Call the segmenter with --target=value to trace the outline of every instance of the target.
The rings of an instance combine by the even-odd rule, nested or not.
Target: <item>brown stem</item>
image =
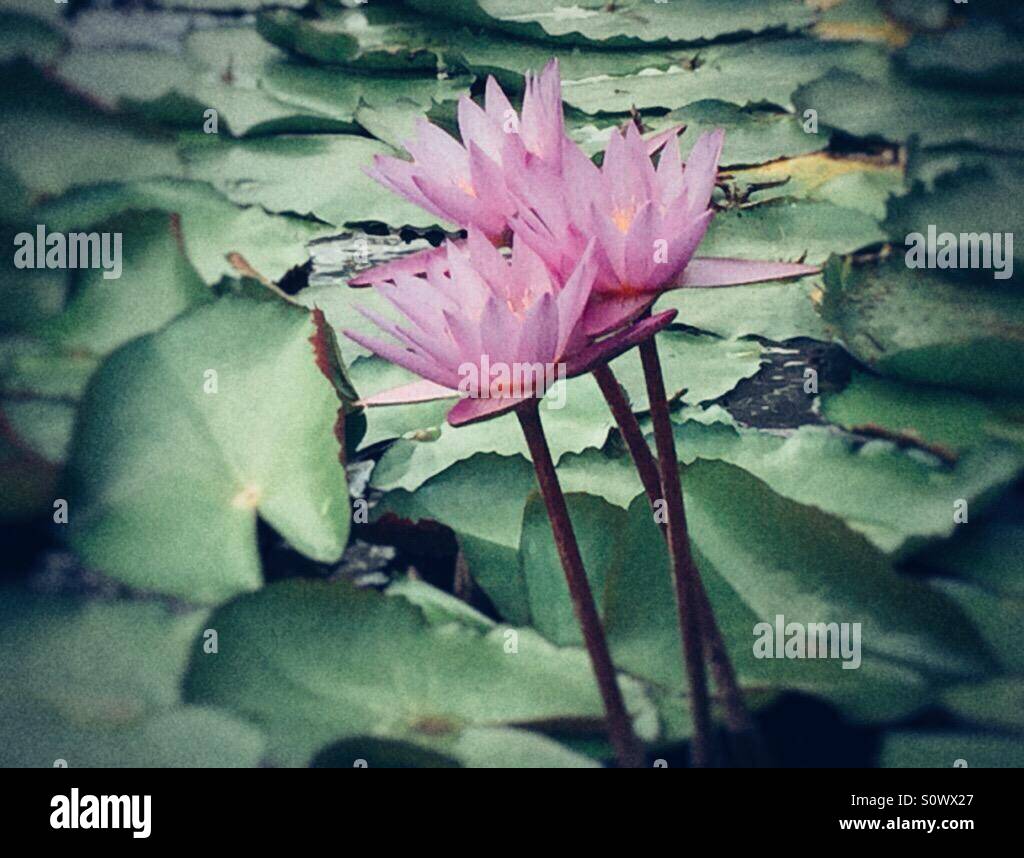
[[[529,448],[567,582],[575,614],[580,627],[604,705],[608,734],[620,767],[629,768],[642,767],[644,763],[643,749],[635,733],[621,694],[614,667],[584,568],[571,522],[540,419],[536,400],[531,400],[518,408],[516,412]]]
[[[701,627],[693,596],[699,575],[690,552],[675,445],[656,340],[652,337],[640,343],[639,349],[644,372],[658,455],[661,488],[668,519],[668,540],[690,697],[694,733],[691,748],[691,761],[696,768],[711,765],[711,724],[707,686],[702,653]]]
[[[709,600],[691,555],[689,562],[696,572],[693,577],[694,601],[698,610],[705,655],[711,667],[717,689],[723,700],[726,727],[738,744],[748,745],[748,752],[741,756],[756,761],[761,755],[755,750],[760,744],[756,737],[756,728],[748,710],[722,635]],[[605,364],[595,369],[593,373],[615,419],[620,432],[633,460],[653,513],[657,512],[657,502],[663,498],[658,464],[644,436],[637,419],[622,389],[609,366]],[[668,533],[664,524],[659,524],[667,540]],[[685,506],[681,500],[681,507],[685,521]],[[686,552],[690,555],[690,547],[687,541]]]

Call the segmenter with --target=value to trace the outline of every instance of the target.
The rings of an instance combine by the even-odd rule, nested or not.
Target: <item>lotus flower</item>
[[[693,257],[715,214],[710,205],[724,139],[723,130],[705,133],[697,140],[684,167],[680,155],[677,131],[672,132],[655,169],[646,144],[633,124],[623,134],[612,134],[600,169],[578,148],[565,149],[561,182],[530,182],[525,175],[516,183],[517,213],[509,220],[514,232],[540,255],[557,276],[571,266],[592,237],[596,239],[595,295],[587,312],[585,327],[591,333],[605,332],[644,312],[667,289],[727,286],[815,273],[816,267],[796,264]]]
[[[509,219],[515,215],[518,206],[508,184],[511,177],[517,182],[527,177],[531,182],[542,185],[557,182],[563,171],[563,154],[580,150],[565,134],[558,60],[553,58],[539,75],[526,74],[522,113],[518,115],[493,76],[487,79],[484,109],[466,95],[458,103],[458,122],[462,143],[425,119],[418,120],[415,139],[403,143],[413,161],[379,155],[367,173],[392,191],[445,220],[464,228],[475,227],[497,246],[509,243]],[[429,260],[445,256],[441,248],[414,254],[362,273],[349,282],[353,287],[391,280],[397,274],[422,274]],[[641,144],[652,154],[665,143],[671,132],[664,132]]]
[[[557,279],[534,251],[517,240],[508,259],[478,230],[471,227],[465,247],[449,241],[443,248],[445,256],[432,261],[424,278],[398,273],[394,283],[377,286],[405,320],[395,322],[365,308],[359,310],[395,342],[347,330],[343,333],[367,349],[421,376],[422,380],[363,401],[367,405],[390,405],[464,395],[448,414],[452,426],[473,422],[510,410],[526,400],[541,397],[557,366],[559,379],[581,374],[625,351],[671,322],[676,311],[665,312],[593,344],[579,325],[591,293],[596,271],[593,243],[588,244],[564,281]]]

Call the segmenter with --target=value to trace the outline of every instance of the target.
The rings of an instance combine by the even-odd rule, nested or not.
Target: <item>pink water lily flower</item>
[[[557,279],[534,251],[515,240],[509,259],[480,231],[471,227],[464,247],[449,241],[444,247],[444,259],[434,259],[423,278],[399,273],[393,282],[377,287],[403,318],[396,322],[366,308],[359,310],[393,341],[346,330],[346,336],[384,358],[419,375],[422,380],[364,400],[363,405],[390,405],[461,396],[447,416],[452,426],[470,423],[508,411],[530,398],[539,398],[552,380],[579,375],[625,351],[672,322],[675,310],[647,319],[595,343],[581,331],[580,321],[591,294],[596,269],[593,243],[588,244],[564,281]]]
[[[681,160],[677,132],[671,133],[656,168],[636,127],[631,125],[624,134],[612,134],[600,169],[579,148],[565,148],[560,182],[531,182],[524,173],[514,185],[518,211],[510,220],[513,231],[542,257],[557,277],[571,266],[591,239],[596,239],[596,264],[595,293],[587,312],[585,327],[591,334],[611,330],[643,312],[667,289],[729,286],[811,274],[820,269],[808,265],[715,258],[694,258],[715,213],[710,204],[724,139],[723,130],[703,134],[694,145],[685,166]]]
[[[444,220],[464,228],[475,227],[497,246],[509,243],[509,221],[518,207],[508,185],[511,178],[545,184],[559,179],[563,169],[563,154],[578,148],[565,134],[558,59],[552,59],[538,76],[527,72],[521,116],[517,113],[492,75],[486,83],[484,108],[479,107],[469,96],[463,96],[458,103],[458,123],[462,143],[425,119],[418,120],[415,138],[403,144],[413,161],[378,155],[367,173],[387,188]],[[422,274],[429,260],[445,256],[441,248],[420,252],[361,273],[350,281],[352,286],[367,285],[392,279],[397,274]],[[651,154],[667,141],[671,132],[663,132],[643,142]]]

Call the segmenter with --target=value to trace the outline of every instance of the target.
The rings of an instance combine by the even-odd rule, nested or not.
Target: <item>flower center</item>
[[[628,233],[630,227],[636,215],[636,204],[632,204],[627,207],[619,207],[613,210],[611,214],[611,218],[614,224],[619,231],[624,234]]]

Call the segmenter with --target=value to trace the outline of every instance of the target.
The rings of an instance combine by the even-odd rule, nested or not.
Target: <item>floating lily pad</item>
[[[22,57],[44,66],[53,62],[66,47],[66,37],[61,30],[34,16],[11,12],[6,8],[0,11],[0,62],[5,63]],[[20,5],[31,8],[28,3]],[[38,7],[44,4],[31,4]]]
[[[960,143],[980,145],[999,151],[1019,152],[1024,126],[1024,102],[1017,99],[992,95],[977,95],[967,98],[948,88],[929,88],[920,86],[891,73],[881,79],[864,77],[847,69],[836,68],[816,81],[800,87],[793,95],[793,101],[800,114],[809,108],[817,111],[820,123],[859,137],[878,138],[894,142],[906,142],[915,136],[923,145],[932,146]]]
[[[904,380],[930,383],[969,391],[1020,394],[1024,388],[1018,368],[1024,356],[1024,301],[1011,290],[997,286],[998,281],[951,279],[934,270],[906,268],[904,258],[897,257],[885,264],[856,266],[834,259],[826,269],[822,313],[852,355],[879,372]]]
[[[943,696],[944,706],[961,718],[982,727],[1009,730],[1024,730],[1024,680],[1017,678],[1002,678],[980,683],[969,683],[949,689]]]
[[[994,245],[990,269],[975,272],[978,277],[994,279],[997,272],[1004,281],[1013,273],[1013,265],[1006,265],[1013,238],[1024,233],[1024,217],[1017,202],[1024,190],[1024,160],[1017,158],[990,155],[954,168],[939,156],[935,158],[920,155],[912,161],[911,169],[922,178],[907,195],[890,198],[885,226],[898,244],[911,233],[927,234],[931,226],[937,234],[948,232],[976,237],[987,234]],[[1012,248],[1012,264],[1024,267],[1024,247],[1019,240]],[[994,240],[998,235],[1001,255],[995,256]],[[983,257],[976,265],[985,264]]]
[[[705,424],[682,415],[675,429],[680,459],[686,463],[699,459],[717,459],[742,467],[784,497],[835,516],[887,554],[919,546],[925,539],[951,535],[955,527],[955,503],[961,500],[979,504],[1010,483],[1024,463],[1024,453],[1009,446],[998,446],[966,452],[953,468],[924,450],[902,449],[887,439],[858,442],[826,427],[806,426],[784,436],[764,431],[737,428],[721,423]]]
[[[101,356],[137,336],[156,330],[184,311],[213,298],[213,293],[203,282],[184,254],[171,216],[163,212],[132,213],[98,225],[97,233],[121,237],[123,256],[117,269],[94,268],[83,270],[74,277],[68,305],[62,314],[37,329],[39,334],[59,342],[67,349]],[[119,273],[120,277],[106,278],[104,273]]]
[[[0,402],[7,425],[19,442],[35,456],[53,465],[64,462],[71,436],[77,405],[88,379],[97,366],[97,359],[87,354],[70,352],[59,346],[28,338],[13,338],[0,342]]]
[[[684,289],[665,293],[656,306],[657,311],[675,307],[680,311],[676,321],[725,338],[734,338],[754,335],[778,342],[797,337],[807,337],[820,340],[828,340],[824,324],[817,312],[813,296],[819,288],[815,282],[806,278],[797,282],[759,284],[721,289]]]
[[[705,239],[700,246],[699,255],[762,260],[801,261],[813,264],[824,262],[832,253],[847,253],[885,241],[886,235],[871,216],[855,209],[844,208],[828,202],[783,199],[748,208],[730,210],[716,215]]]
[[[851,383],[840,392],[823,396],[822,413],[832,422],[847,428],[874,427],[936,445],[954,452],[975,448],[1024,426],[997,407],[969,394],[928,386],[908,384],[863,373],[855,373]]]
[[[936,34],[922,34],[915,37],[905,48],[897,53],[896,60],[909,75],[930,85],[945,85],[960,89],[972,87],[988,92],[997,91],[1021,91],[1024,78],[1024,59],[1021,55],[1018,34],[992,20],[973,20],[964,25]]]
[[[773,198],[786,197],[831,202],[843,208],[861,211],[880,221],[884,220],[888,196],[903,189],[902,171],[899,165],[882,159],[839,157],[826,153],[815,153],[781,160],[751,168],[730,171],[730,181],[742,195],[753,202],[764,202]]]
[[[231,715],[210,708],[181,705],[179,688],[192,640],[204,625],[204,612],[173,613],[159,604],[135,602],[103,603],[6,591],[1,604],[0,634],[5,654],[5,669],[0,679],[0,758],[5,766],[53,767],[58,759],[70,767],[225,767],[258,765],[263,752],[263,740],[258,731]]]
[[[781,39],[708,46],[696,52],[689,62],[678,64],[666,70],[651,68],[635,74],[617,76],[606,73],[582,79],[570,78],[563,82],[564,98],[568,104],[587,113],[626,112],[635,107],[642,110],[655,107],[678,109],[697,101],[715,99],[741,106],[766,102],[787,109],[793,108],[792,95],[797,88],[818,78],[834,67],[869,76],[877,75],[885,56],[881,48],[873,45],[824,42],[813,39]]]
[[[788,0],[698,0],[684,4],[659,4],[635,0],[623,0],[611,5],[602,0],[409,0],[409,4],[424,13],[446,17],[460,23],[470,23],[498,29],[529,38],[584,45],[597,43],[603,47],[618,47],[638,45],[668,45],[681,42],[706,41],[728,35],[792,31],[810,24],[812,12],[805,4]]]
[[[181,176],[182,169],[171,138],[134,127],[114,117],[102,115],[65,96],[30,69],[7,68],[0,76],[0,172],[18,185],[0,196],[0,219],[13,224],[28,216],[29,207],[46,197],[59,195],[73,187],[114,180],[122,181],[155,176]]]
[[[527,448],[515,414],[507,414],[481,424],[455,428],[445,424],[407,428],[420,430],[411,437],[404,437],[391,446],[380,460],[372,478],[374,486],[385,491],[401,488],[412,492],[429,478],[475,453],[495,453],[506,456],[527,455]],[[692,404],[714,399],[730,391],[739,381],[756,373],[762,364],[761,347],[757,343],[732,341],[674,331],[657,334],[664,374],[670,397],[682,394],[683,401]],[[556,465],[567,454],[603,447],[615,423],[594,379],[588,375],[556,384],[548,393],[540,406],[546,433]],[[648,407],[640,360],[635,351],[613,360],[611,367],[630,396],[634,410],[642,411]],[[373,408],[367,416],[369,437],[380,438],[373,428],[379,414],[392,425],[399,408],[416,415],[437,413],[425,405]],[[455,402],[450,399],[445,410]]]
[[[366,70],[390,72],[435,72],[442,66],[441,50],[451,42],[451,27],[397,6],[373,5],[362,9],[322,10],[320,16],[313,18],[286,11],[272,11],[261,13],[257,19],[257,30],[262,36],[275,45],[319,63],[338,65]]]
[[[1024,746],[1019,737],[969,732],[944,732],[902,731],[890,733],[886,738],[881,752],[880,765],[889,768],[951,768],[960,760],[964,760],[969,768],[1019,768],[1024,766]]]
[[[183,152],[191,177],[209,181],[235,203],[246,205],[259,205],[272,212],[312,216],[336,226],[368,222],[379,222],[399,227],[405,225],[427,227],[436,224],[437,217],[393,194],[387,193],[362,170],[372,165],[374,155],[395,155],[391,148],[377,141],[354,135],[303,135],[230,142],[207,141],[186,147]]]
[[[510,413],[482,423],[456,428],[444,423],[436,427],[422,427],[436,430],[415,438],[403,438],[390,447],[379,462],[372,479],[375,487],[385,490],[400,488],[412,491],[428,479],[456,462],[480,452],[510,456],[527,454],[527,448],[517,417]],[[555,384],[541,403],[541,413],[552,454],[556,462],[565,454],[603,446],[615,422],[593,378],[588,375]],[[366,418],[372,428],[374,416],[373,412]]]
[[[962,620],[954,603],[899,575],[882,555],[835,518],[778,497],[757,480],[728,465],[702,462],[686,470],[686,489],[692,538],[709,592],[741,680],[765,688],[794,688],[833,699],[852,717],[874,721],[912,710],[930,695],[929,688],[990,664],[978,638],[967,627],[957,639],[949,639],[937,616]],[[678,629],[664,543],[643,497],[636,499],[628,511],[583,494],[569,497],[573,523],[617,664],[677,695],[682,688]],[[511,607],[550,639],[569,644],[579,639],[543,505],[535,495],[526,508],[520,551],[520,604]],[[861,622],[863,646],[859,670],[843,670],[840,660],[782,660],[753,658],[757,622],[774,623],[777,614],[797,622]],[[486,587],[500,570],[470,566],[470,571]],[[505,566],[504,575],[516,575],[516,566]],[[843,572],[851,567],[860,571],[854,579]],[[677,696],[668,706],[686,706]]]
[[[270,214],[258,206],[243,207],[234,204],[205,182],[177,180],[155,180],[121,184],[109,183],[76,190],[42,207],[38,217],[51,229],[61,231],[90,228],[122,212],[156,210],[177,215],[186,254],[207,285],[217,283],[221,278],[239,274],[239,269],[231,261],[239,256],[259,273],[276,282],[292,268],[308,262],[307,242],[333,232],[332,227],[316,221],[290,216]]]
[[[602,709],[586,655],[581,649],[557,649],[530,630],[494,626],[487,632],[456,623],[432,627],[417,608],[402,597],[355,590],[348,585],[291,580],[223,606],[209,621],[232,646],[213,660],[196,654],[185,685],[185,698],[195,703],[223,706],[266,730],[271,758],[280,765],[305,765],[323,745],[364,735],[405,742],[453,757],[465,755],[467,764],[495,764],[509,753],[466,732],[481,728],[520,727],[565,719],[591,720],[597,733]],[[639,731],[650,739],[657,728],[650,706],[637,682],[623,678],[621,684]],[[516,633],[515,651],[509,651],[507,631]]]
[[[88,562],[132,586],[212,604],[261,585],[255,528],[258,514],[300,551],[322,562],[338,560],[346,544],[349,525],[347,489],[332,428],[339,401],[314,364],[309,338],[313,328],[306,311],[284,304],[227,297],[179,318],[162,331],[134,340],[107,359],[95,376],[83,402],[70,459],[69,516],[72,544]]]

